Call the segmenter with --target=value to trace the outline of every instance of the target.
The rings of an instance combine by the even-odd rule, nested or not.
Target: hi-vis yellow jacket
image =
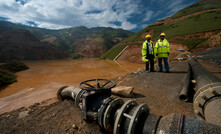
[[[169,43],[165,38],[162,42],[161,39],[159,39],[156,43],[155,47],[156,53],[158,56],[158,58],[167,58],[169,53],[170,53],[170,48]]]
[[[149,61],[148,56],[149,56],[149,52],[147,52],[148,50],[148,44],[147,40],[145,41],[144,41],[142,49],[142,61],[148,62]],[[155,50],[154,45],[152,40],[150,40],[151,48],[151,53],[154,57],[154,62],[156,59],[155,60],[156,55],[155,52],[156,54]]]

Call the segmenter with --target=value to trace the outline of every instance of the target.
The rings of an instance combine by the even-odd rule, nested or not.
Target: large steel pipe
[[[191,66],[193,73],[195,80],[196,78],[197,84],[197,88],[198,90],[205,86],[206,85],[213,83],[221,82],[220,78],[217,77],[210,72],[206,69],[193,59],[194,58],[189,57],[188,60],[188,61]]]
[[[206,120],[207,121],[221,126],[221,101],[221,80],[199,64],[199,63],[194,60],[190,57],[189,57],[188,61],[191,66],[193,74],[194,77],[197,83],[196,82],[196,87],[197,87],[193,102],[194,108],[194,112],[197,118]]]
[[[122,99],[104,95],[107,93],[101,94],[100,90],[99,92],[90,91],[92,92],[86,92],[75,87],[63,87],[58,90],[57,95],[58,99],[62,98],[62,100],[66,98],[71,98],[76,101],[77,99],[81,100],[80,103],[83,103],[81,110],[83,115],[83,119],[89,119],[84,117],[85,112],[86,110],[86,115],[91,117],[96,120],[100,127],[105,130],[111,132],[115,134],[133,134],[137,133],[144,134],[156,134],[169,133],[184,134],[193,133],[197,134],[200,133],[217,134],[221,132],[221,127],[204,121],[197,120],[196,118],[186,117],[181,114],[174,114],[168,115],[163,117],[152,114],[149,113],[149,109],[150,110],[146,104],[142,104],[138,105],[138,103],[134,101],[130,100],[124,103]],[[86,105],[90,103],[90,106]],[[95,95],[98,93],[99,96]]]

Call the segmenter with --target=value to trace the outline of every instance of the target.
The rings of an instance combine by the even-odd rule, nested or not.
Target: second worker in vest
[[[146,62],[146,71],[149,72],[149,62],[150,64],[150,71],[153,72],[154,72],[154,61],[156,60],[155,57],[156,56],[154,50],[154,45],[152,39],[151,41],[151,37],[149,34],[144,38],[146,39],[143,44],[142,51],[142,60]]]
[[[162,72],[163,70],[162,63],[162,59],[164,62],[164,64],[166,72],[169,73],[169,70],[168,57],[170,53],[170,48],[169,43],[165,38],[165,33],[161,33],[160,35],[160,39],[156,42],[155,48],[156,50],[156,54],[158,58],[159,71]]]

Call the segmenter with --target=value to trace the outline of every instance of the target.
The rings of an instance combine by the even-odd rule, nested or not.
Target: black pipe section
[[[188,71],[184,79],[183,89],[182,87],[181,91],[179,95],[179,99],[182,101],[183,101],[187,102],[189,99],[188,95],[189,96],[190,85],[191,83],[191,74],[192,74],[190,65],[188,63]]]
[[[107,92],[103,94],[99,90],[99,92],[96,91],[86,92],[75,87],[63,87],[58,90],[57,95],[58,99],[63,98],[63,99],[67,98],[71,98],[74,100],[79,100],[77,105],[81,104],[82,106],[81,111],[82,109],[83,119],[88,120],[92,119],[96,121],[102,129],[109,132],[113,132],[113,134],[133,134],[137,133],[142,134],[154,134],[171,133],[182,134],[193,133],[197,134],[200,133],[217,134],[221,132],[221,127],[213,124],[198,120],[195,118],[187,117],[181,114],[174,114],[168,115],[163,117],[148,113],[150,110],[146,104],[142,104],[138,105],[137,102],[130,100],[125,102],[121,99],[112,97],[112,96],[107,97]],[[91,106],[87,106],[88,103]],[[98,93],[99,96],[95,95]],[[86,118],[84,117],[86,113]]]
[[[199,63],[194,60],[190,57],[188,59],[189,64],[190,64],[192,69],[193,75],[197,83],[196,84],[197,90],[194,96],[193,103],[194,108],[194,112],[197,118],[206,120],[207,121],[214,124],[219,125],[221,126],[221,101],[221,80],[199,64]]]

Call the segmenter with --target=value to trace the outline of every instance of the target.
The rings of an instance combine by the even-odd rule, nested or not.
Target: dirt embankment
[[[142,49],[142,45],[132,45],[130,46],[119,56],[117,60],[123,60],[132,62],[137,63],[142,63],[142,55],[141,53]],[[170,52],[171,52],[169,56],[169,59],[172,59],[177,57],[178,56],[183,54],[184,53],[176,50],[179,49],[188,50],[186,46],[182,44],[174,43],[170,43]],[[154,45],[155,43],[157,41],[154,41]]]
[[[0,115],[0,124],[1,134],[6,134],[10,133],[10,134],[14,133],[18,134],[31,133],[36,134],[34,133],[55,134],[60,134],[67,133],[69,134],[74,133],[78,134],[93,133],[101,133],[99,129],[99,126],[94,123],[87,123],[81,119],[81,111],[76,107],[74,102],[71,100],[66,100],[62,102],[57,101],[57,98],[53,98],[44,101],[40,103],[36,103],[31,106],[25,108],[25,107],[20,108],[16,110],[11,111],[11,112]]]
[[[46,38],[45,37],[42,41],[41,39],[41,42],[46,42],[53,43],[57,38],[55,36],[51,36]]]
[[[105,40],[101,38],[93,38],[86,36],[88,37],[86,37],[82,39],[78,39],[74,40],[75,44],[74,45],[76,50],[75,54],[80,55],[86,58],[93,57],[98,57],[102,55],[107,51],[105,50],[110,48],[107,48],[112,46],[104,46],[109,44],[106,44]],[[122,38],[115,38],[111,41],[115,44],[111,44],[113,45],[116,44],[122,40],[124,39]]]
[[[200,50],[204,50],[208,48],[211,48],[216,47],[221,45],[221,30],[213,30],[215,31],[202,32],[186,35],[175,36],[171,37],[169,41],[173,42],[174,41],[177,39],[188,40],[195,40],[200,39],[203,41],[198,44],[199,45],[195,44],[197,45],[195,49],[192,50],[192,52],[196,52]]]
[[[197,46],[195,48],[190,51],[193,52],[198,52],[204,50],[208,50],[206,49],[216,47],[221,45],[221,30],[213,30],[215,31],[202,32],[186,35],[174,36],[169,38],[168,40],[170,44],[170,49],[171,53],[170,54],[169,59],[172,59],[184,53],[176,50],[178,49],[182,49],[186,51],[189,50],[185,44],[178,43],[174,43],[177,39],[180,40],[187,40],[192,41],[201,39],[203,41],[198,44],[194,44]],[[122,54],[118,57],[118,60],[123,60],[138,63],[142,63],[142,54],[141,56],[142,45],[143,41],[134,41],[130,42],[124,42],[117,45],[122,45],[127,44],[130,45]],[[142,44],[140,45],[131,45],[129,44]],[[156,40],[155,39],[154,44],[156,44]]]

